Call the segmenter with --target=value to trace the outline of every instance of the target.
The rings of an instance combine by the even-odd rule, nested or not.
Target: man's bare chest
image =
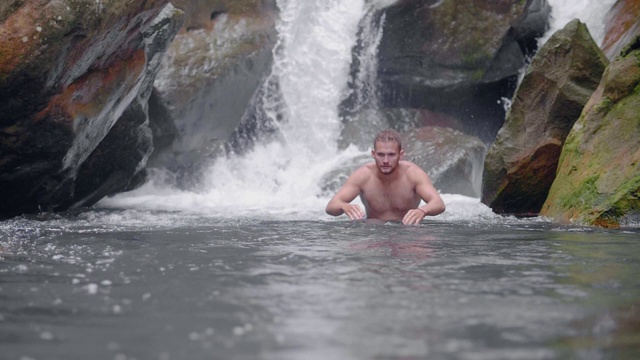
[[[402,183],[397,184],[392,184],[389,186],[384,186],[377,184],[372,184],[363,188],[361,194],[362,202],[372,210],[377,212],[392,211],[405,211],[415,207],[419,202],[419,198],[411,185]]]

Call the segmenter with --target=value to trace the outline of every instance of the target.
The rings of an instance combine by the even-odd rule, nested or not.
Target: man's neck
[[[377,169],[377,178],[384,184],[389,184],[394,182],[398,179],[400,175],[400,171],[399,170],[400,164],[398,164],[398,166],[390,173],[384,173]]]

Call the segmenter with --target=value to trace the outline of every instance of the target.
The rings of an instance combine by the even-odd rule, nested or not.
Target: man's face
[[[377,167],[381,173],[385,174],[389,174],[393,172],[397,167],[401,157],[404,152],[399,150],[399,146],[397,142],[393,141],[385,142],[380,141],[375,143],[375,148],[372,152],[372,156],[374,157]]]

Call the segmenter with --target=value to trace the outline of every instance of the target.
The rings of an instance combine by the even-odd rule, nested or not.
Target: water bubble
[[[83,287],[85,288],[88,293],[88,294],[93,295],[97,294],[98,290],[98,285],[94,283],[91,283],[89,284]]]

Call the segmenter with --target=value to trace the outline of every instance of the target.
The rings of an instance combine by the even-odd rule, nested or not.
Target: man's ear
[[[376,158],[375,157],[375,149],[372,149],[371,152],[372,157]]]
[[[400,150],[400,160],[403,160],[405,155],[405,151],[404,150]]]

